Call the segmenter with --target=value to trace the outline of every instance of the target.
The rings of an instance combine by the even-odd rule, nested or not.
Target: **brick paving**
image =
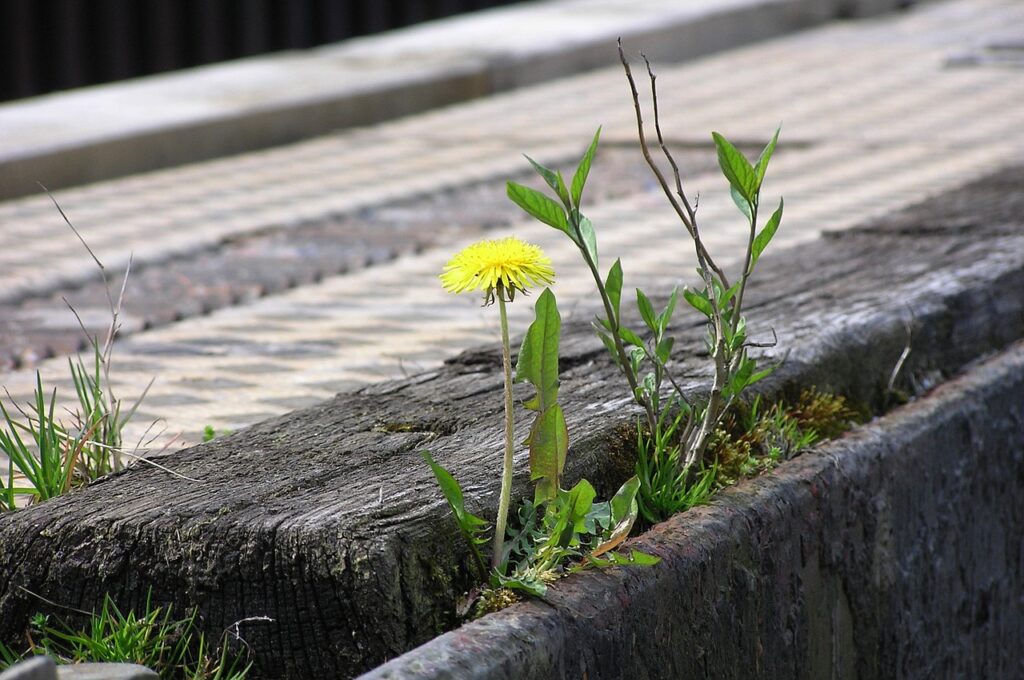
[[[691,165],[685,179],[690,192],[701,192],[699,216],[711,251],[740,254],[744,233],[721,179],[708,165],[708,131],[715,129],[738,141],[761,145],[781,121],[782,140],[765,185],[766,203],[784,194],[787,212],[774,248],[798,245],[825,230],[839,230],[924,199],[942,200],[943,192],[1024,156],[1024,70],[984,59],[967,65],[956,55],[1005,37],[1010,27],[1024,25],[1024,4],[1010,0],[960,0],[924,5],[906,14],[837,24],[681,65],[657,65],[664,130]],[[158,272],[170,262],[197,263],[257,238],[288,242],[334,221],[342,233],[356,228],[359,214],[375,207],[421,202],[435,195],[452,197],[469,185],[489,186],[524,169],[521,152],[555,164],[578,157],[596,127],[603,124],[605,144],[627,149],[636,143],[631,104],[620,69],[607,69],[367,128],[352,130],[285,147],[60,192],[60,202],[102,260],[117,269],[133,251],[137,262]],[[479,194],[472,218],[426,238],[399,236],[416,247],[393,247],[385,262],[334,274],[327,269],[259,298],[237,297],[143,327],[117,347],[115,378],[120,395],[130,397],[157,377],[132,433],[156,419],[167,434],[182,433],[176,444],[195,441],[203,426],[237,428],[375,380],[423,371],[470,345],[495,340],[497,317],[474,298],[444,295],[435,279],[448,255],[490,227],[542,244],[555,262],[560,305],[568,315],[590,286],[568,242],[555,231],[511,213],[493,188]],[[16,309],[92,280],[97,274],[44,196],[1,203],[0,300]],[[587,211],[597,229],[605,266],[621,255],[628,286],[653,278],[666,282],[688,279],[693,260],[682,233],[651,181],[632,180],[620,194],[605,189]],[[66,359],[57,357],[38,364],[47,383],[66,385]],[[16,396],[30,391],[31,371],[3,373],[2,380]],[[513,323],[522,331],[531,308],[512,304]],[[151,304],[135,294],[129,316],[143,318]],[[241,272],[261,267],[256,259],[236,268]],[[42,314],[49,321],[61,311],[50,306]]]

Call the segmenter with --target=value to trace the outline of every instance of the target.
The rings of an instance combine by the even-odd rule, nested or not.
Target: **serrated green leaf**
[[[513,590],[519,590],[535,597],[542,597],[546,594],[547,586],[543,581],[535,578],[528,578],[523,575],[514,574],[510,576],[497,575],[497,581],[498,585]]]
[[[535,482],[535,504],[552,500],[556,497],[565,461],[568,444],[568,433],[563,411],[556,402],[548,408],[535,419],[528,439],[531,480]]]
[[[536,391],[534,396],[523,404],[528,408],[542,413],[557,402],[559,367],[558,355],[561,321],[554,294],[547,287],[538,298],[535,304],[535,318],[524,337],[517,360],[515,382],[528,382],[533,385]]]
[[[579,224],[579,228],[583,246],[589,258],[596,267],[598,264],[598,254],[596,234],[593,225],[589,219],[582,215],[578,215]]]
[[[507,196],[523,210],[540,221],[562,231],[575,241],[575,235],[571,233],[565,212],[559,204],[538,191],[510,181],[506,185]]]
[[[583,191],[599,142],[601,128],[599,127],[595,133],[591,143],[581,160],[575,172],[572,180],[571,193],[573,203],[578,208],[580,204]]]
[[[620,259],[617,259],[610,269],[605,282],[605,290],[612,307],[615,317],[614,322],[617,323],[620,317],[619,314],[622,284],[623,284],[623,276]]]
[[[597,493],[589,482],[585,479],[578,482],[570,491],[558,490],[557,501],[549,506],[547,512],[556,512],[557,516],[549,539],[562,547],[579,544],[578,535],[586,530],[586,520]]]
[[[693,308],[710,318],[713,313],[713,309],[711,303],[705,296],[694,291],[688,288],[683,288],[683,297]]]
[[[717,149],[719,165],[724,175],[732,187],[736,189],[739,194],[749,202],[754,203],[757,189],[755,170],[741,152],[737,149],[723,136],[713,131],[712,136]]]
[[[769,162],[776,147],[781,127],[780,125],[776,130],[771,141],[766,146],[762,152],[755,167],[756,188],[759,190],[765,176]]]
[[[657,318],[653,305],[641,289],[637,288],[636,291],[638,308],[642,319],[647,326],[651,331],[656,333],[658,329]]]
[[[751,261],[749,271],[753,271],[754,266],[765,249],[777,231],[781,221],[784,205],[783,199],[780,198],[779,206],[771,216],[762,230],[757,234],[752,245],[751,254]]]
[[[561,199],[567,210],[571,208],[569,201],[569,193],[560,172],[556,172],[538,163],[529,156],[524,154],[525,158],[530,162],[536,172],[555,193]]]

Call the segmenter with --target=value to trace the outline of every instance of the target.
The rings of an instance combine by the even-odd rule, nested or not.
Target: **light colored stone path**
[[[665,133],[679,144],[706,144],[712,128],[738,141],[764,142],[780,121],[784,132],[765,187],[766,202],[785,195],[786,215],[774,248],[797,245],[828,229],[842,229],[928,197],[940,201],[944,191],[1024,157],[1024,70],[998,66],[946,67],[947,58],[1024,26],[1024,4],[1010,0],[962,0],[925,5],[905,15],[839,24],[675,67],[656,65]],[[60,193],[63,205],[102,259],[115,262],[134,250],[137,258],[153,260],[204,247],[233,234],[288,225],[365,205],[522,170],[522,153],[559,163],[579,155],[597,126],[603,124],[605,143],[635,143],[631,104],[621,70],[612,68],[309,142]],[[232,429],[327,398],[341,388],[427,369],[468,346],[497,338],[496,314],[474,298],[448,296],[435,279],[447,257],[464,243],[457,243],[135,336],[118,347],[116,378],[121,396],[134,396],[154,375],[157,379],[133,431],[158,418],[168,433],[184,433],[179,443],[195,440],[204,425]],[[653,191],[591,206],[606,267],[621,255],[628,285],[655,278],[663,282],[688,280],[693,268],[690,248],[660,195]],[[36,197],[0,205],[0,232],[13,243],[0,254],[0,290],[39,285],[41,261],[71,277],[89,268],[51,209]],[[711,251],[739,256],[744,232],[719,175],[686,176],[690,193],[700,192],[699,216]],[[514,230],[519,237],[542,244],[554,260],[559,279],[554,287],[565,315],[589,289],[589,282],[568,241],[555,231],[524,219]],[[47,383],[64,383],[67,360],[55,358],[41,368]],[[27,392],[32,375],[12,372],[2,379],[16,395]],[[515,328],[524,331],[530,304],[512,305]],[[633,54],[644,45],[626,45]]]

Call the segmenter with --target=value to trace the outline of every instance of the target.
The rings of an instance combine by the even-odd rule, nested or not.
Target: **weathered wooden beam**
[[[99,481],[79,492],[0,518],[0,639],[17,635],[30,614],[44,607],[36,595],[73,607],[90,609],[107,592],[127,606],[141,603],[151,587],[154,601],[199,607],[206,629],[216,635],[246,617],[267,616],[274,621],[242,624],[240,633],[256,652],[256,672],[263,677],[343,677],[359,673],[428,639],[455,624],[454,601],[470,584],[466,552],[419,451],[427,449],[460,479],[473,512],[493,516],[501,445],[500,371],[496,346],[463,354],[435,371],[366,388],[161,459],[162,464],[199,482],[190,482],[145,465]],[[903,374],[932,380],[1024,336],[1024,196],[1019,191],[1024,175],[1019,168],[871,225],[768,256],[761,262],[748,298],[752,333],[766,339],[774,327],[780,342],[769,354],[788,359],[765,389],[792,390],[810,384],[848,394],[854,401],[877,401],[906,342],[906,323],[914,325],[913,347]],[[586,476],[606,495],[631,472],[635,413],[605,352],[581,315],[563,328],[562,395],[572,440],[565,482]],[[695,390],[707,382],[706,360],[693,353],[704,331],[688,319],[679,330],[677,373]],[[519,457],[516,490],[527,491],[525,455]]]

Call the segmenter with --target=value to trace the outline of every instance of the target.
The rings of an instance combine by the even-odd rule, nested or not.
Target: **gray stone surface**
[[[43,96],[0,106],[0,199],[35,193],[40,181],[53,189],[290,142],[346,126],[366,124],[614,63],[616,37],[644,43],[652,57],[662,62],[699,56],[834,18],[837,14],[860,15],[895,8],[896,0],[687,0],[561,0],[557,2],[533,2],[445,20],[313,50],[278,54]]]
[[[55,662],[47,656],[36,656],[16,664],[6,670],[0,674],[0,680],[57,680],[57,670]]]
[[[159,676],[156,672],[142,665],[125,663],[81,663],[83,664],[63,665],[57,667],[57,680],[158,680]]]

